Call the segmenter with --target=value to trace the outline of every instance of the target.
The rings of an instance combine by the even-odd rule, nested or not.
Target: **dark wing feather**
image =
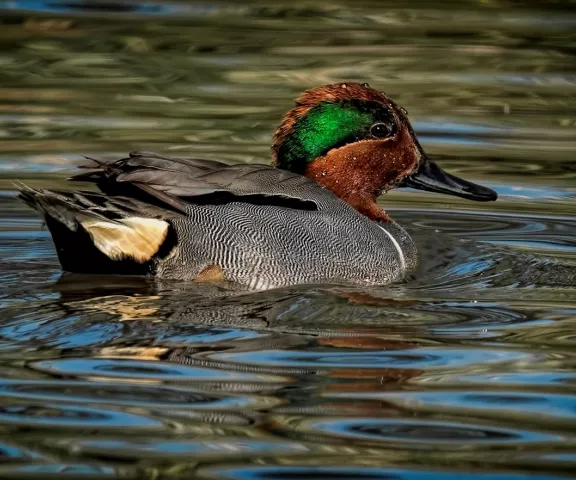
[[[185,213],[185,204],[216,204],[240,201],[252,203],[276,205],[309,210],[319,209],[318,201],[327,195],[333,195],[318,184],[300,175],[261,164],[243,164],[229,165],[225,163],[211,160],[169,157],[147,152],[133,152],[126,158],[114,161],[89,158],[95,165],[96,169],[73,176],[72,180],[94,182],[104,192],[110,195],[121,195],[154,202],[155,204]]]
[[[145,215],[152,218],[161,218],[164,214],[165,210],[129,197],[112,197],[99,193],[79,191],[36,190],[21,184],[18,197],[33,208],[44,213],[68,227],[71,231],[76,231],[79,219],[88,218],[115,222],[119,219],[127,217]]]

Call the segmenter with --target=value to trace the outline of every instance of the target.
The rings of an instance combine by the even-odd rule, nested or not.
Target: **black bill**
[[[459,178],[443,171],[438,165],[426,158],[424,158],[416,171],[405,179],[400,186],[407,187],[433,192],[449,194],[476,201],[495,201],[497,198],[497,193],[489,188],[478,185]]]

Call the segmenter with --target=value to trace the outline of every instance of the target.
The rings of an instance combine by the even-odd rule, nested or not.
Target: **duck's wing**
[[[88,158],[93,164],[93,170],[74,176],[70,180],[94,182],[107,195],[130,197],[145,201],[150,201],[159,206],[184,213],[186,204],[220,204],[234,202],[243,202],[264,205],[274,205],[303,210],[319,210],[326,201],[334,201],[334,195],[319,184],[301,175],[260,164],[239,164],[231,165],[221,162],[202,159],[169,157],[147,152],[131,152],[127,158],[117,159],[102,159]]]
[[[94,182],[102,192],[36,190],[21,185],[19,197],[42,214],[53,236],[63,268],[70,271],[141,274],[147,272],[152,260],[169,252],[177,240],[170,217],[189,214],[191,204],[209,205],[242,202],[260,205],[272,205],[301,210],[321,210],[330,205],[342,205],[337,197],[316,183],[302,176],[263,165],[228,165],[222,162],[189,158],[172,158],[150,153],[135,152],[124,158],[90,159],[89,170],[73,177],[72,180]]]

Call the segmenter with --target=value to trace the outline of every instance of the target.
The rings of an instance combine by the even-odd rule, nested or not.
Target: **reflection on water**
[[[0,170],[0,478],[403,479],[553,479],[571,476],[576,468],[576,275],[574,151],[576,118],[575,15],[570,1],[435,1],[253,2],[18,0],[0,2]],[[135,278],[62,275],[48,232],[34,213],[15,200],[12,182],[19,179],[37,187],[60,187],[84,154],[153,150],[237,161],[267,161],[271,133],[295,95],[305,88],[339,80],[366,81],[389,94],[408,109],[423,145],[445,168],[498,190],[501,200],[490,205],[408,191],[389,193],[381,200],[395,219],[408,227],[423,254],[421,268],[409,282],[384,288],[354,288],[335,285],[302,286],[244,295],[213,285],[186,285]]]

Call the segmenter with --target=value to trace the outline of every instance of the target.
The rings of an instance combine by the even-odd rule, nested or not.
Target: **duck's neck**
[[[310,165],[306,171],[305,175],[330,190],[342,200],[349,204],[359,212],[374,221],[386,222],[387,223],[393,220],[377,205],[376,200],[377,196],[364,191],[354,189],[351,185],[347,185],[345,180],[340,179],[335,175],[331,175],[329,171],[321,168],[317,168],[317,165]]]
[[[368,144],[363,148],[358,146],[341,148],[331,154],[318,158],[307,165],[304,175],[329,189],[341,199],[349,204],[362,214],[375,221],[391,222],[390,217],[377,205],[376,200],[384,191],[390,188],[392,176],[383,176],[380,158],[373,151],[374,147]],[[389,172],[394,176],[396,172]]]

